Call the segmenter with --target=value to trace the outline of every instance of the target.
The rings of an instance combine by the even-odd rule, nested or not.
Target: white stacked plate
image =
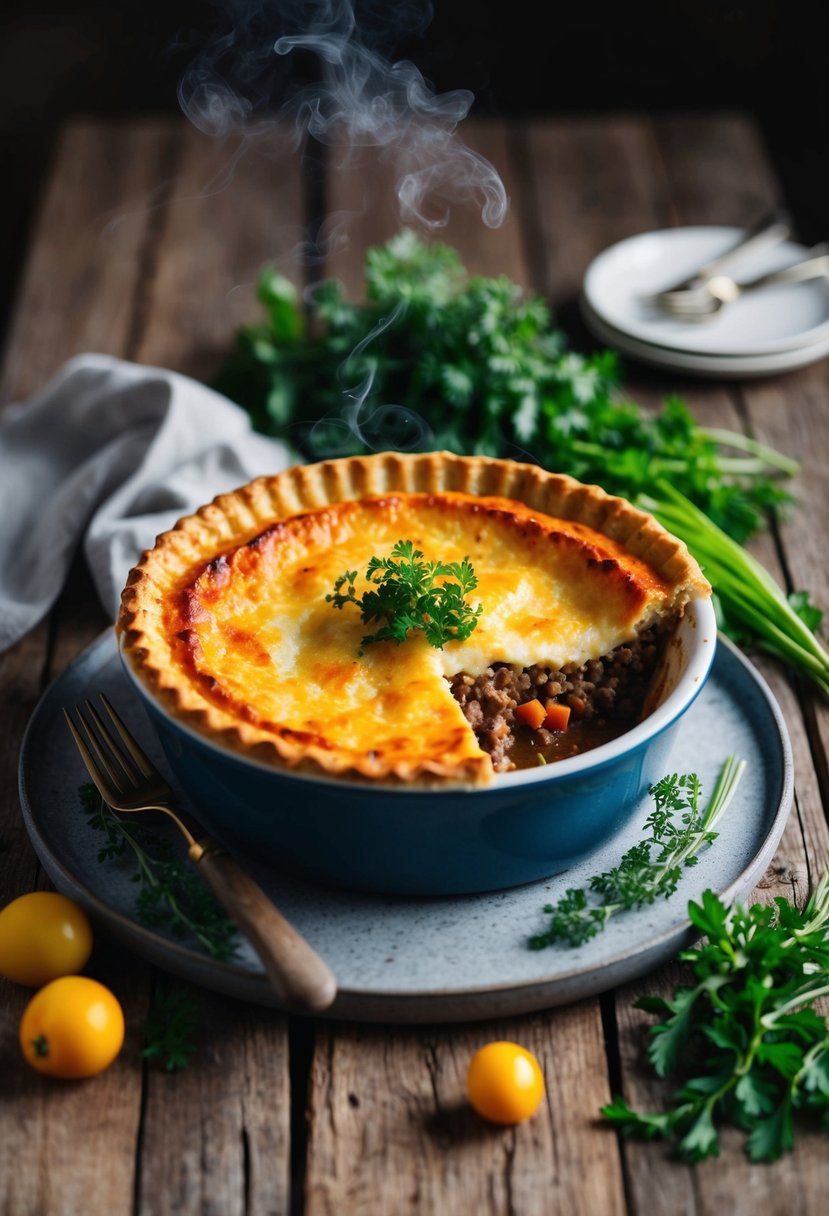
[[[687,321],[672,317],[652,301],[655,294],[694,274],[699,267],[733,246],[744,236],[742,229],[716,226],[668,229],[640,234],[619,242],[603,252],[587,267],[580,304],[586,324],[600,341],[644,363],[690,373],[718,378],[761,376],[800,367],[829,354],[829,279],[823,278],[770,286],[742,296],[705,321]],[[734,269],[733,278],[743,282],[807,258],[809,250],[793,241],[785,241],[745,257]]]

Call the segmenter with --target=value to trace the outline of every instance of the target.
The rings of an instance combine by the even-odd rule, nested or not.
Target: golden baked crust
[[[444,678],[462,670],[476,676],[491,662],[548,663],[554,668],[602,655],[659,620],[677,618],[688,599],[711,591],[685,546],[631,504],[567,477],[514,462],[439,453],[414,454],[385,453],[293,468],[220,497],[164,534],[130,574],[117,627],[130,666],[172,714],[224,745],[278,766],[371,780],[487,782],[494,772]],[[412,539],[430,558],[451,562],[469,555],[479,581],[474,597],[485,609],[471,638],[435,650],[417,635],[401,646],[382,642],[357,655],[364,627],[355,608],[337,612],[324,599],[345,568],[363,570],[371,555],[387,555],[399,539]]]

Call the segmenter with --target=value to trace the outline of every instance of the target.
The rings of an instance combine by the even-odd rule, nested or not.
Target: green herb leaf
[[[155,1059],[169,1072],[177,1071],[186,1067],[196,1050],[197,1006],[192,992],[184,986],[177,986],[166,990],[156,988],[151,1009],[142,1027],[143,1048],[141,1053],[144,1058]]]
[[[811,603],[809,591],[798,591],[788,594],[788,602],[794,611],[812,632],[817,632],[822,624],[824,613],[820,608]]]
[[[399,645],[413,632],[421,631],[433,647],[441,648],[449,641],[467,639],[476,627],[483,605],[472,608],[465,600],[477,587],[477,579],[467,556],[460,563],[426,562],[422,551],[416,549],[411,540],[399,540],[388,558],[371,557],[364,575],[371,588],[358,597],[355,587],[358,571],[345,571],[335,582],[334,592],[325,597],[338,610],[351,603],[359,609],[363,623],[385,622],[377,632],[362,637],[361,648],[380,641],[392,641]]]
[[[619,1099],[601,1113],[628,1134],[650,1139],[656,1135],[673,1141],[678,1155],[692,1163],[719,1152],[718,1127],[731,1123],[746,1132],[745,1151],[752,1161],[773,1161],[794,1147],[794,1112],[814,1118],[829,1131],[829,1026],[811,1004],[829,993],[829,874],[822,879],[803,911],[779,898],[772,909],[765,905],[726,907],[712,891],[705,891],[701,904],[689,904],[689,915],[709,936],[680,956],[690,967],[696,986],[679,988],[671,999],[643,998],[638,1004],[663,1019],[651,1029],[650,1058],[659,1075],[673,1078],[672,1092],[664,1112],[635,1113]]]
[[[79,797],[86,810],[88,824],[104,834],[105,843],[98,852],[98,861],[102,863],[131,852],[137,867],[131,879],[138,887],[135,906],[137,918],[148,927],[163,928],[180,937],[192,936],[214,957],[225,960],[233,957],[238,951],[238,928],[228,917],[210,889],[195,869],[177,856],[170,842],[142,825],[119,816],[103,801],[94,785],[87,783],[79,787]]]
[[[589,891],[603,899],[601,903],[591,902],[586,891],[570,889],[558,903],[544,908],[550,919],[546,929],[529,940],[529,947],[536,950],[555,943],[564,943],[572,947],[581,945],[596,935],[613,915],[654,903],[658,898],[667,898],[675,892],[686,868],[695,864],[700,850],[718,836],[713,829],[729,805],[746,765],[731,755],[724,764],[705,812],[700,812],[701,786],[696,774],[666,776],[650,788],[655,807],[644,823],[644,838],[626,852],[617,867],[589,879]]]

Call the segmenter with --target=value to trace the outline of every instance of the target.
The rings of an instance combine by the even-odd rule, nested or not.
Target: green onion
[[[652,513],[663,526],[684,541],[714,587],[729,619],[742,625],[753,634],[761,647],[799,669],[829,695],[829,654],[791,605],[782,589],[764,567],[673,486],[660,480],[656,486],[657,497],[639,496],[638,504]]]

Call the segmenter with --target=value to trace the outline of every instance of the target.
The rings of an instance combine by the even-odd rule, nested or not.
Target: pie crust
[[[225,747],[278,767],[370,781],[485,783],[493,778],[492,764],[455,701],[446,678],[462,670],[475,677],[492,662],[559,667],[602,655],[657,623],[674,623],[689,599],[710,594],[710,587],[685,547],[649,515],[591,485],[523,463],[442,453],[389,453],[297,466],[219,497],[160,537],[130,573],[117,626],[124,655],[132,670],[173,717]],[[370,631],[350,604],[338,612],[324,598],[346,568],[363,572],[370,555],[386,556],[399,539],[412,539],[428,560],[457,561],[469,555],[480,584],[470,599],[484,607],[471,638],[435,649],[418,633],[399,646],[387,641],[360,650],[360,637]]]

